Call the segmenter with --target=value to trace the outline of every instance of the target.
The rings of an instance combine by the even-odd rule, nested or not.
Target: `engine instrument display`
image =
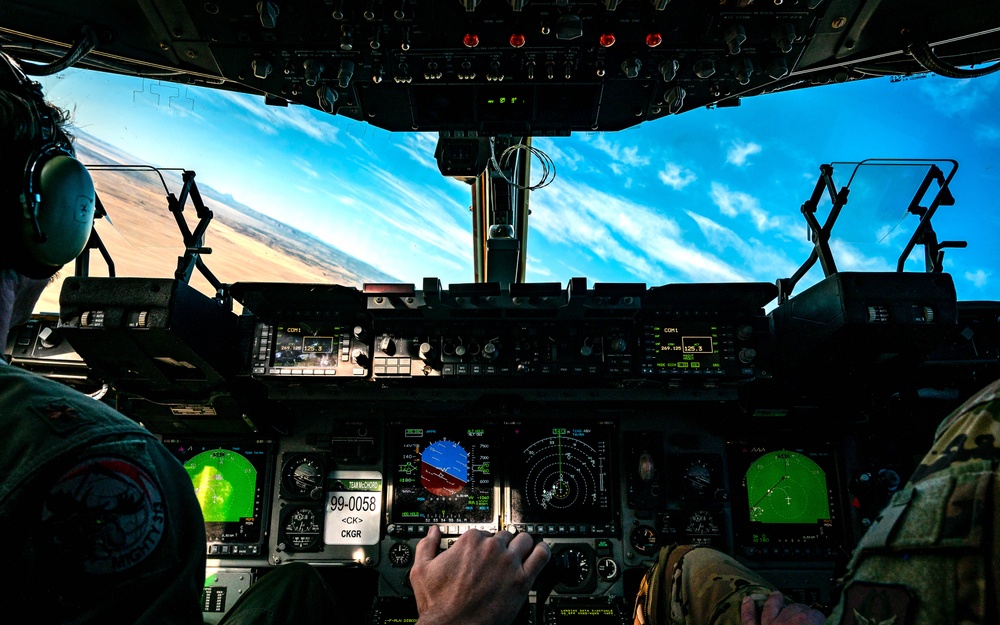
[[[389,463],[392,471],[391,524],[459,524],[485,528],[496,526],[497,486],[491,466],[495,434],[493,426],[484,423],[472,426],[456,423],[444,425],[422,424],[393,425],[394,449]]]
[[[527,531],[548,534],[603,535],[615,531],[617,517],[615,504],[612,446],[613,425],[609,422],[596,422],[585,424],[552,423],[547,425],[533,422],[512,424],[508,428],[508,465],[510,469],[507,487],[509,523]]]
[[[191,480],[204,517],[209,554],[258,555],[263,542],[267,491],[273,456],[271,442],[265,441],[231,443],[164,440],[164,445],[181,461]]]
[[[831,450],[818,446],[809,449],[762,444],[729,443],[729,462],[733,488],[732,507],[734,522],[734,536],[737,547],[749,556],[798,555],[809,557],[832,555],[842,536],[839,518],[840,491],[835,456]]]

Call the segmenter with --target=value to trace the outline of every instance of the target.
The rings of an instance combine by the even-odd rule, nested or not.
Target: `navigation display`
[[[408,423],[393,425],[394,450],[389,463],[392,473],[391,522],[397,524],[465,524],[484,525],[496,523],[497,487],[493,476],[492,461],[492,442],[495,438],[494,427],[488,424],[466,425],[458,423],[445,425]]]
[[[256,555],[260,553],[266,516],[264,513],[270,473],[272,469],[272,445],[268,440],[243,443],[198,442],[175,439],[163,441],[165,446],[181,461],[191,480],[205,520],[206,536],[210,554],[245,555]]]
[[[508,425],[507,436],[509,479],[506,491],[509,498],[509,523],[532,532],[548,534],[603,534],[614,531],[617,519],[615,505],[612,442],[613,428],[610,422],[577,423],[573,425],[564,421],[557,423],[517,423]]]
[[[842,535],[839,518],[840,492],[834,452],[825,446],[800,447],[753,443],[729,443],[728,447],[734,523],[734,536],[737,548],[749,556],[759,556],[796,554],[809,557],[833,555]]]

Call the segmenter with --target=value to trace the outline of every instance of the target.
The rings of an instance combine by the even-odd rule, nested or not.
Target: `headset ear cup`
[[[33,192],[39,199],[32,209],[31,202],[24,203],[22,214],[23,218],[21,233],[22,252],[25,256],[25,274],[34,277],[45,277],[31,274],[52,274],[65,264],[75,259],[85,248],[90,236],[95,212],[95,192],[92,178],[86,168],[77,160],[62,150],[54,155],[42,158],[35,166]],[[40,241],[38,236],[39,230],[43,234]]]

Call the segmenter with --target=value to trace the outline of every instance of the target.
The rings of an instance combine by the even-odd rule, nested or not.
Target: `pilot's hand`
[[[543,543],[534,544],[530,535],[523,533],[513,536],[505,530],[493,535],[477,530],[466,531],[448,550],[438,554],[441,536],[438,526],[431,525],[428,534],[417,545],[410,577],[418,609],[418,625],[506,625],[512,622],[521,608],[535,579],[552,556],[549,547]]]
[[[750,597],[744,598],[741,608],[742,625],[823,625],[827,619],[823,613],[804,604],[796,603],[785,605],[782,593],[775,590],[766,600],[758,618],[756,602]]]

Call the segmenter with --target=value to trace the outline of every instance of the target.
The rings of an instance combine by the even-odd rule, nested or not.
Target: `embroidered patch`
[[[884,584],[860,582],[854,582],[845,591],[843,615],[841,625],[907,625],[911,623],[916,601],[906,587],[898,584]]]
[[[55,400],[33,406],[31,410],[54,432],[61,435],[67,435],[88,422],[77,410],[72,404],[62,400]]]
[[[89,459],[79,464],[59,478],[51,489],[42,511],[42,525],[58,555],[78,564],[86,574],[108,574],[124,571],[140,563],[153,552],[162,538],[165,522],[162,493],[146,471],[126,459],[106,457]]]

